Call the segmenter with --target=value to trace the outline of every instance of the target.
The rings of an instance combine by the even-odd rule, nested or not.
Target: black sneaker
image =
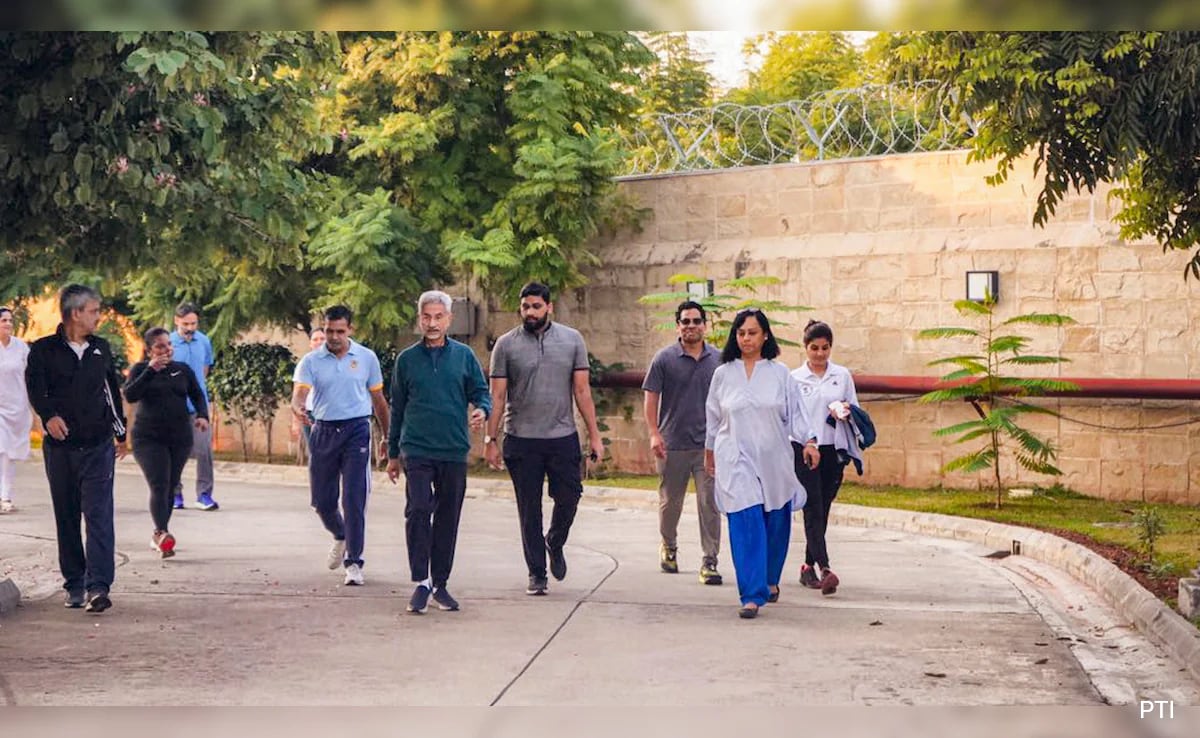
[[[414,614],[424,614],[428,608],[428,602],[430,595],[430,589],[423,585],[418,585],[414,590],[407,607],[407,611]]]
[[[95,613],[99,614],[111,607],[112,603],[107,593],[94,593],[87,598],[85,609],[86,612]]]
[[[567,564],[562,547],[554,548],[547,542],[546,547],[549,554],[549,566],[550,572],[556,580],[562,581],[565,577],[567,572]]]
[[[540,596],[546,595],[548,587],[548,581],[546,577],[530,575],[526,593],[527,595]]]
[[[85,601],[85,594],[81,591],[75,592],[68,592],[64,604],[65,607],[71,609],[78,609],[84,607]]]
[[[440,610],[447,611],[459,611],[459,603],[455,599],[448,591],[445,587],[440,587],[433,591],[432,598]]]

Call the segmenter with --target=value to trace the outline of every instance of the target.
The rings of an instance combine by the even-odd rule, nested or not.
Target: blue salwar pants
[[[791,529],[792,509],[790,500],[784,507],[766,513],[761,504],[727,515],[731,552],[736,574],[740,600],[743,605],[754,603],[760,606],[766,604],[770,587],[779,585],[787,555]]]

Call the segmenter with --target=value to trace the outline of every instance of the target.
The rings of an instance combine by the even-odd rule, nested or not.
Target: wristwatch
[[[485,434],[483,438],[483,443],[485,446],[491,443],[496,441],[495,437]]]

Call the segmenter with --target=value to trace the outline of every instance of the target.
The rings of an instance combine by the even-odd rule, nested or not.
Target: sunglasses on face
[[[679,325],[684,326],[698,326],[704,324],[705,320],[702,318],[682,318],[677,321]]]

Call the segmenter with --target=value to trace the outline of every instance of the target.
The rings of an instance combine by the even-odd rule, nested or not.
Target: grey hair
[[[84,309],[89,302],[101,302],[101,297],[98,291],[88,286],[77,284],[69,284],[59,292],[59,305],[63,323],[69,322],[75,311]]]
[[[434,302],[440,302],[448,313],[452,312],[452,307],[453,303],[452,299],[447,293],[436,290],[431,290],[421,294],[417,302],[418,312],[419,314],[425,305]]]

